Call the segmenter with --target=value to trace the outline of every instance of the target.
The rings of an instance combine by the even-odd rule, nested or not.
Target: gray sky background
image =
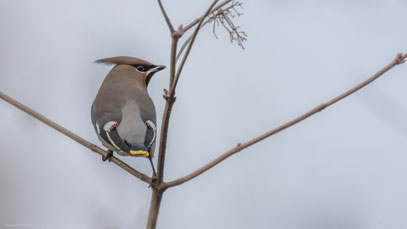
[[[407,4],[406,0],[366,1],[335,0],[329,1],[273,1],[244,1],[244,15],[235,21],[249,35],[245,50],[229,43],[228,36],[222,29],[218,29],[219,40],[214,39],[210,25],[200,33],[180,80],[170,126],[165,180],[172,180],[187,174],[236,145],[261,134],[299,115],[341,93],[370,76],[392,60],[398,52],[407,52]],[[302,229],[407,228],[406,167],[407,153],[407,65],[400,65],[366,88],[307,120],[234,156],[193,181],[167,191],[163,200],[158,223],[158,228],[253,228]],[[155,1],[117,0],[77,0],[65,1],[43,0],[0,0],[0,90],[88,140],[101,146],[90,123],[90,106],[109,67],[91,63],[97,59],[120,55],[130,55],[168,66],[170,43],[167,27]],[[1,139],[0,150],[0,228],[6,228],[8,224],[41,224],[43,228],[145,228],[151,192],[147,186],[113,164],[103,163],[100,156],[0,100]],[[163,2],[175,26],[187,24],[205,11],[210,4],[208,0],[178,0]],[[151,79],[149,91],[161,118],[164,107],[161,90],[168,86],[168,68]],[[127,162],[144,172],[150,173],[148,160],[127,158]]]

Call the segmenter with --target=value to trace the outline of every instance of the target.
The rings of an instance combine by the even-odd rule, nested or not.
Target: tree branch
[[[246,40],[247,34],[241,31],[238,31],[238,27],[235,26],[232,21],[227,15],[234,16],[231,12],[233,10],[237,16],[243,15],[235,9],[236,5],[241,7],[242,3],[237,2],[233,1],[231,5],[222,9],[220,8],[225,5],[223,3],[216,7],[218,10],[211,10],[211,15],[208,20],[204,21],[200,27],[202,28],[207,24],[213,22],[213,33],[216,39],[218,39],[215,30],[216,25],[220,22],[228,32],[230,36],[231,41],[236,40],[240,46],[244,49],[243,42]],[[187,38],[179,50],[176,59],[177,63],[182,54],[185,49],[193,37],[193,33],[189,38]],[[222,22],[227,20],[229,27]]]
[[[162,123],[161,128],[160,140],[157,167],[157,180],[158,184],[162,182],[164,174],[164,169],[167,140],[168,131],[169,125],[169,121],[174,101],[175,100],[171,100],[168,96],[164,111]]]
[[[176,57],[176,62],[178,62],[178,61],[181,56],[181,55],[185,49],[192,39],[194,34],[191,35],[191,36],[187,38],[183,44],[178,52],[177,56]],[[208,19],[207,21],[203,22],[201,26],[200,26],[201,28],[206,25],[209,21]]]
[[[161,0],[158,0],[158,5],[159,3],[160,8],[165,19],[171,33],[171,35],[174,31],[173,25],[172,25],[170,20],[162,4]]]
[[[157,219],[159,212],[160,205],[163,193],[166,190],[163,185],[164,171],[166,153],[167,139],[169,126],[169,122],[173,105],[175,101],[175,89],[182,69],[184,65],[202,23],[209,14],[218,1],[219,0],[215,0],[206,12],[204,16],[199,20],[199,24],[192,37],[187,52],[184,56],[176,75],[177,51],[177,46],[179,38],[183,35],[186,30],[184,30],[181,24],[176,32],[174,31],[164,10],[159,0],[160,6],[172,33],[171,32],[172,41],[170,58],[171,56],[170,73],[170,81],[169,92],[164,88],[166,103],[162,120],[157,167],[157,179],[153,180],[152,190],[153,190],[147,224],[147,229],[154,229],[156,226]],[[229,0],[225,2],[231,1]]]
[[[184,66],[187,59],[194,43],[196,37],[200,29],[202,24],[205,19],[210,13],[212,9],[216,4],[218,1],[219,0],[215,0],[208,9],[204,15],[204,16],[201,17],[199,23],[196,28],[189,43],[189,45],[179,66],[176,74],[170,91],[169,96],[172,97],[175,95],[175,91],[179,78]]]
[[[47,125],[51,127],[84,146],[88,148],[92,151],[97,153],[103,156],[106,156],[108,152],[89,142],[73,133],[65,128],[54,122],[48,119],[44,116],[24,105],[20,103],[12,98],[1,92],[0,93],[0,98],[11,104],[21,110],[32,116]],[[116,157],[111,157],[111,161],[134,176],[147,183],[151,184],[151,178],[148,176],[134,169]]]
[[[175,77],[176,69],[176,62],[177,46],[179,38],[179,36],[173,36],[172,41],[171,49],[170,60],[170,77],[169,88],[170,90],[173,83]]]
[[[185,32],[187,31],[197,24],[208,15],[213,13],[217,10],[224,6],[232,1],[233,0],[225,0],[217,6],[210,10],[211,11],[207,14],[204,14],[204,15],[196,19],[189,24],[183,28],[183,32]]]
[[[309,117],[317,113],[350,95],[369,84],[370,83],[398,64],[404,63],[406,58],[407,58],[407,54],[399,53],[395,60],[394,60],[374,75],[369,78],[351,89],[340,95],[332,99],[327,102],[322,104],[300,116],[272,130],[249,141],[240,145],[240,142],[237,146],[223,154],[211,162],[202,167],[195,171],[183,177],[170,182],[164,183],[162,184],[163,188],[168,188],[182,184],[198,176],[207,171],[213,167],[227,158],[238,152],[259,142],[287,128],[292,126]]]
[[[169,122],[173,105],[175,101],[175,87],[178,81],[180,72],[178,69],[177,75],[175,75],[176,61],[176,50],[177,42],[179,38],[183,34],[181,25],[179,30],[172,33],[172,38],[171,59],[170,82],[170,92],[165,91],[164,97],[166,100],[166,105],[164,111],[161,130],[158,159],[157,168],[157,180],[156,184],[160,185],[163,180],[166,150],[167,136],[168,134]],[[199,30],[200,26],[202,22],[216,3],[219,0],[215,0],[207,11],[204,18],[203,16],[199,25],[195,31],[193,39],[195,38]],[[184,57],[183,62],[180,66],[182,68],[185,63],[185,61],[192,46],[193,42],[192,40],[187,52]]]
[[[176,60],[175,60],[177,63],[181,55],[191,40],[193,35],[191,35],[191,36],[187,38],[183,44],[178,52],[177,57],[176,55]],[[206,24],[205,22],[202,26],[205,24]]]
[[[163,116],[162,124],[161,129],[161,136],[160,138],[159,149],[157,167],[157,184],[160,184],[162,182],[164,174],[165,157],[166,149],[167,136],[169,125],[169,121],[173,104],[175,101],[175,97],[170,97],[167,90],[164,89],[165,94],[163,95],[166,100],[166,104]],[[172,39],[171,51],[170,56],[170,76],[169,85],[170,91],[175,77],[176,67],[176,56],[178,40],[182,34],[178,31],[174,31],[171,35]]]

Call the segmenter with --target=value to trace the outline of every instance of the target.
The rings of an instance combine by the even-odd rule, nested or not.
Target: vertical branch
[[[153,189],[150,205],[150,207],[147,225],[146,228],[149,229],[155,229],[158,217],[158,215],[162,198],[163,192],[162,190]]]
[[[208,9],[204,15],[205,16],[202,16],[195,30],[185,54],[178,68],[178,70],[171,88],[170,95],[170,97],[173,97],[175,95],[175,91],[179,78],[180,75],[187,59],[190,52],[194,43],[196,37],[200,29],[202,24],[205,19],[210,13],[212,9],[216,4],[218,1],[219,0],[215,0]]]
[[[193,21],[184,28],[180,25],[177,31],[175,31],[162,5],[161,0],[158,0],[162,12],[170,29],[171,33],[172,41],[170,57],[170,73],[169,92],[164,88],[164,98],[166,99],[166,103],[162,121],[157,166],[157,178],[153,182],[151,187],[153,191],[152,194],[148,219],[147,225],[147,229],[155,229],[162,197],[163,193],[167,187],[165,182],[163,181],[164,177],[164,171],[166,152],[166,148],[170,117],[171,115],[173,105],[175,101],[175,90],[181,73],[198,33],[202,26],[209,22],[209,20],[204,23],[209,14],[219,9],[231,1],[232,0],[226,0],[217,6],[215,7],[219,0],[214,0],[213,2],[203,16]],[[178,42],[184,33],[197,24],[197,26],[194,32],[185,44],[183,45],[182,50],[186,48],[186,52],[178,68],[177,67],[177,61],[179,56],[177,58],[177,48]],[[183,52],[181,50],[178,54],[179,55]]]
[[[172,44],[171,48],[170,63],[170,79],[169,88],[171,91],[171,87],[175,76],[176,68],[176,60],[177,46],[179,38],[180,37],[174,34],[177,32],[173,33]]]
[[[157,169],[157,179],[158,185],[163,181],[164,171],[164,166],[166,150],[167,137],[170,117],[173,105],[175,101],[175,88],[178,81],[179,76],[181,72],[179,69],[175,76],[176,66],[176,49],[178,40],[183,33],[183,31],[181,31],[182,27],[180,27],[180,31],[172,32],[172,39],[173,39],[171,51],[171,56],[170,83],[171,85],[169,94],[163,95],[166,99],[166,105],[163,118],[161,130],[161,135],[159,147],[159,151]],[[180,66],[182,68],[186,60],[203,21],[206,17],[211,11],[211,10],[216,4],[219,0],[215,0],[209,8],[201,19],[199,24],[196,29],[191,41],[188,47],[187,53],[186,53]]]
[[[157,167],[157,177],[152,186],[152,194],[149,213],[147,225],[147,229],[155,229],[156,225],[163,193],[166,189],[163,184],[165,159],[166,153],[167,138],[170,118],[173,105],[175,101],[175,88],[181,71],[178,71],[176,76],[177,45],[179,38],[183,35],[184,31],[180,25],[179,30],[175,32],[168,17],[165,12],[160,0],[158,0],[161,9],[169,27],[171,32],[172,41],[170,58],[171,56],[170,73],[170,83],[169,92],[165,90],[164,98],[166,99],[166,104],[163,117],[161,129],[158,158]],[[200,18],[199,24],[193,35],[187,51],[180,66],[183,67],[199,30],[204,20],[208,15],[219,0],[215,0],[206,12],[204,16]]]
[[[164,171],[165,158],[166,150],[167,136],[169,124],[169,121],[174,101],[172,101],[169,99],[167,99],[167,102],[165,107],[163,119],[161,128],[161,132],[160,145],[158,158],[157,171],[157,182],[160,183],[163,181]]]
[[[158,185],[163,181],[164,171],[164,167],[166,148],[168,128],[169,126],[169,121],[173,104],[175,100],[172,96],[172,98],[168,97],[168,91],[164,90],[165,94],[163,95],[166,100],[166,104],[163,117],[161,129],[161,135],[160,139],[158,159],[157,170],[157,177]],[[171,57],[170,64],[170,79],[169,86],[170,90],[175,77],[176,67],[176,59],[177,47],[178,41],[181,36],[178,31],[172,32],[172,41],[170,57]]]

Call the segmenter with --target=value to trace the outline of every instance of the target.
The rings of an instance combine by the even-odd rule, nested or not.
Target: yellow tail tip
[[[149,152],[143,150],[133,151],[135,150],[130,150],[130,153],[131,155],[140,156],[148,157],[149,156]]]

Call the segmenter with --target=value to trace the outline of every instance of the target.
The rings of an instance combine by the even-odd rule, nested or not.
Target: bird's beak
[[[159,65],[153,68],[154,72],[157,72],[162,70],[166,68],[167,67],[163,65]]]

